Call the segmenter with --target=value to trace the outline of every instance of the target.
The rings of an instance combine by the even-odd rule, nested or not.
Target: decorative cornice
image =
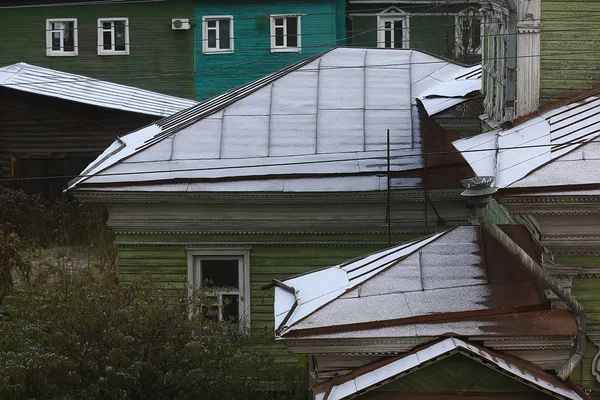
[[[208,243],[173,241],[174,242],[158,241],[147,242],[125,241],[117,241],[117,245],[124,248],[149,247],[157,247],[155,246],[185,248],[192,247],[197,248],[201,247],[211,248],[216,246],[221,247],[229,247],[236,248],[240,246],[265,247],[339,247],[374,247],[379,248],[387,246],[388,242],[212,242]]]
[[[359,230],[353,229],[343,230],[298,230],[294,231],[266,230],[199,230],[195,229],[181,230],[170,230],[157,228],[144,230],[123,229],[111,227],[114,233],[124,235],[230,235],[234,236],[255,235],[261,236],[278,235],[288,236],[301,235],[315,235],[319,236],[328,235],[379,235],[388,233],[387,229]],[[397,230],[391,229],[391,235],[409,234],[414,235],[425,235],[439,232],[442,230],[431,230],[427,231],[421,230]]]
[[[546,350],[569,349],[573,347],[575,337],[569,336],[563,336],[561,337],[503,337],[497,338],[475,337],[469,338],[472,340],[483,341],[484,346],[493,348],[499,350]]]
[[[411,338],[397,338],[345,339],[283,339],[284,343],[292,352],[300,354],[321,355],[389,355],[403,353],[411,350],[417,346],[437,339],[437,337],[415,337]]]
[[[600,204],[600,196],[591,195],[579,196],[538,196],[532,195],[530,196],[498,196],[497,200],[503,204]]]
[[[553,254],[556,256],[563,256],[576,257],[580,256],[585,257],[600,257],[600,252],[596,251],[580,250],[582,251],[564,250],[553,250]]]
[[[277,193],[267,192],[263,193],[231,192],[223,193],[191,192],[187,193],[177,192],[128,192],[106,191],[77,191],[73,193],[81,202],[111,203],[187,203],[192,204],[196,203],[213,204],[320,204],[385,203],[387,199],[387,191],[369,192],[336,192],[290,193]],[[423,190],[394,190],[391,194],[392,201],[411,202],[424,202]],[[460,200],[460,190],[434,190],[428,192],[428,196],[431,201],[442,201],[450,199]]]
[[[600,331],[588,331],[587,335],[591,342],[598,347],[598,350],[592,361],[591,368],[592,374],[600,384]]]

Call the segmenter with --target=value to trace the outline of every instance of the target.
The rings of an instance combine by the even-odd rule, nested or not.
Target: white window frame
[[[99,18],[97,24],[97,55],[130,55],[130,48],[129,19],[126,17],[115,17],[113,18]],[[125,23],[125,50],[114,50],[116,42],[115,41],[115,33],[114,22],[123,20]],[[111,29],[112,35],[111,39],[112,41],[112,50],[104,50],[104,32],[103,23],[112,22],[113,24]]]
[[[203,280],[199,261],[203,259],[235,259],[239,260],[239,270],[238,274],[239,282],[239,291],[218,291],[217,295],[232,294],[239,294],[238,308],[239,322],[240,329],[249,331],[251,318],[250,297],[250,248],[189,248],[187,251],[188,277],[188,294],[191,296],[201,285]]]
[[[302,14],[271,14],[270,17],[270,27],[271,49],[271,53],[278,52],[301,52],[301,36]],[[288,47],[287,44],[288,35],[287,28],[287,17],[298,17],[297,30],[297,46],[293,47]],[[275,20],[279,18],[284,18],[284,24],[283,26],[284,30],[284,46],[276,46],[276,38],[275,34],[276,30]]]
[[[54,19],[46,19],[46,56],[78,56],[78,22],[77,18],[56,18]],[[52,48],[52,33],[51,24],[57,22],[73,22],[74,49],[74,51],[54,50]],[[64,46],[64,37],[62,43],[62,49]]]
[[[455,49],[457,56],[478,55],[483,55],[483,17],[479,11],[475,7],[471,7],[462,11],[455,16]],[[465,51],[462,46],[463,26],[463,21],[465,18],[470,19],[476,16],[480,19],[480,44],[479,48],[474,51]]]
[[[229,54],[234,53],[234,19],[232,15],[218,15],[212,16],[202,16],[202,46],[204,54]],[[220,40],[219,36],[220,32],[220,21],[228,19],[230,23],[230,38],[229,42],[230,48],[228,49],[222,49],[218,48],[220,44]],[[208,21],[217,21],[216,36],[216,40],[217,48],[208,48]]]
[[[410,48],[410,39],[409,34],[410,30],[409,23],[409,16],[404,13],[383,13],[377,15],[377,48],[385,48],[385,24],[388,22],[402,21],[402,49],[406,49]],[[392,42],[394,41],[392,36]]]

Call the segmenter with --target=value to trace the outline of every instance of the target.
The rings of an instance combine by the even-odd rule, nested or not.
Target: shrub
[[[276,366],[268,352],[260,349],[265,340],[262,335],[240,333],[237,325],[213,322],[201,315],[188,316],[191,305],[187,295],[161,288],[150,279],[143,280],[128,286],[105,286],[86,283],[64,282],[42,290],[27,290],[11,293],[0,308],[0,398],[105,399],[239,399],[304,398],[306,391],[302,389],[307,379],[303,369]]]

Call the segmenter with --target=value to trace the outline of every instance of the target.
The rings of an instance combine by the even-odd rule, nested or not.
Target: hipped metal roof
[[[71,184],[70,188],[135,191],[327,191],[368,191],[385,189],[387,181],[380,173],[386,170],[387,128],[391,133],[391,150],[393,171],[406,171],[421,168],[421,142],[417,98],[431,114],[466,100],[479,93],[481,66],[465,67],[416,50],[338,48],[313,57],[244,86],[232,90],[121,138],[114,143]],[[406,183],[414,187],[419,185],[421,178],[410,178]]]
[[[0,86],[12,89],[76,102],[106,108],[162,117],[168,116],[196,105],[198,102],[191,100],[162,94],[134,87],[104,81],[84,76],[41,67],[21,62],[0,68]]]
[[[484,347],[468,343],[456,338],[448,338],[438,342],[431,343],[420,349],[399,357],[362,367],[346,375],[334,378],[318,385],[314,388],[315,400],[337,400],[350,399],[414,371],[418,369],[434,363],[443,358],[456,354],[463,354],[483,364],[481,368],[493,368],[506,375],[553,397],[560,399],[581,400],[585,398],[567,384],[546,373],[536,366],[528,362],[491,351]]]
[[[546,336],[576,336],[577,332],[572,313],[561,310],[550,310],[544,292],[546,288],[493,238],[478,226],[462,226],[398,246],[353,261],[282,281],[275,287],[275,325],[278,336],[285,340],[313,338],[433,337],[453,335],[476,336],[527,336],[539,334]],[[503,226],[513,239],[533,257],[540,258],[539,250],[525,229],[518,226]]]
[[[499,188],[538,188],[560,187],[563,191],[566,186],[597,185],[600,181],[600,95],[594,94],[583,98],[579,97],[548,110],[543,110],[537,115],[510,129],[493,131],[454,142],[454,145],[460,152],[478,176],[496,176],[495,185]]]

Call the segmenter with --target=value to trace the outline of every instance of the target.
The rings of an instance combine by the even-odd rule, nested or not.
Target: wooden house
[[[137,279],[141,273],[150,273],[167,284],[180,289],[196,289],[213,267],[225,269],[237,290],[238,306],[228,314],[253,329],[273,325],[273,292],[260,289],[269,282],[366,253],[431,232],[466,222],[467,215],[457,187],[459,180],[474,174],[461,157],[447,151],[428,157],[426,153],[449,148],[457,136],[443,131],[429,115],[468,101],[479,101],[480,67],[467,67],[415,50],[339,48],[318,55],[121,137],[70,184],[70,192],[81,200],[105,204],[109,212],[108,226],[115,232],[119,253],[119,275],[122,282]]]
[[[120,1],[100,0],[92,2],[79,0],[31,0],[23,1],[7,0],[0,3],[0,9],[4,22],[0,28],[3,39],[0,54],[0,66],[23,62],[44,67],[137,87],[169,95],[194,99],[194,65],[193,52],[194,34],[189,24],[193,11],[193,0],[165,1]],[[189,21],[180,26],[174,21]]]
[[[479,1],[465,0],[445,2],[433,0],[395,0],[391,1],[371,0],[349,0],[347,8],[348,22],[348,45],[364,47],[395,48],[410,48],[422,50],[445,57],[468,63],[478,63],[481,59],[482,46],[481,31],[482,18]]]
[[[596,89],[575,97],[546,106],[537,113],[521,120],[510,129],[491,131],[481,135],[459,141],[454,144],[478,175],[490,175],[495,177],[498,190],[497,199],[511,214],[528,228],[536,239],[548,252],[544,266],[553,275],[580,301],[586,313],[586,334],[588,341],[584,359],[572,376],[572,380],[596,395],[600,392],[600,177],[599,169],[600,157],[600,119],[597,114],[600,109],[600,97]]]
[[[0,178],[6,183],[30,193],[44,193],[48,195],[59,195],[71,177],[78,175],[84,167],[92,161],[118,136],[163,117],[193,106],[195,101],[175,97],[78,75],[61,72],[24,63],[17,63],[0,69]]]

